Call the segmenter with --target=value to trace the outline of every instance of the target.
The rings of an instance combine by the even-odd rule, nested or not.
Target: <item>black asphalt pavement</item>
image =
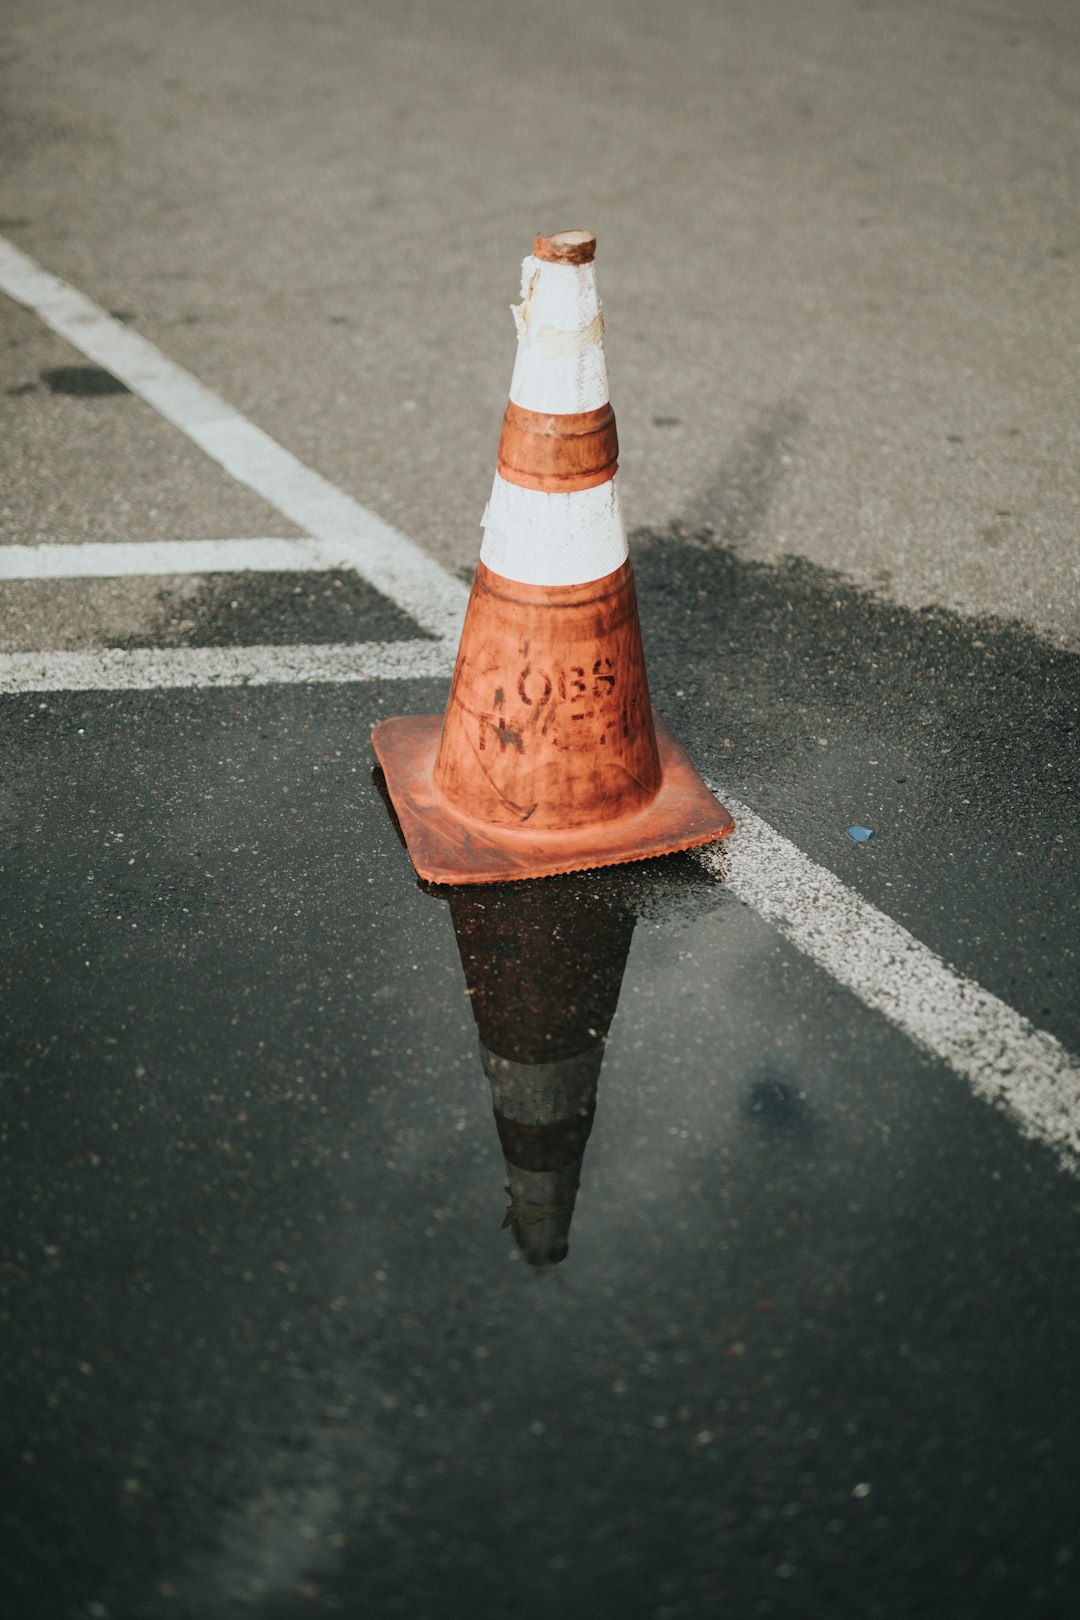
[[[391,686],[33,696],[4,700],[7,811],[5,1380],[16,1486],[4,1509],[5,1565],[19,1615],[41,1617],[344,1613],[441,1616],[783,1614],[972,1616],[1071,1613],[1078,1589],[1077,1490],[1080,1185],[962,1085],[792,950],[686,857],[529,886],[425,893],[415,879],[373,775],[366,734],[382,715],[440,705],[439,682]],[[1023,789],[1049,737],[1034,717],[1067,702],[1067,660],[1014,630],[886,609],[804,571],[742,568],[709,537],[637,537],[654,692],[706,769],[762,794],[782,828],[1049,1027],[1070,1035],[1060,802]],[[1006,672],[1013,698],[1002,724],[986,695]],[[1032,919],[1019,946],[1006,935],[1022,894]],[[876,829],[862,850],[843,831],[856,812]],[[875,662],[904,700],[893,710],[873,687]],[[1025,810],[1023,833],[1003,824],[1002,799]]]

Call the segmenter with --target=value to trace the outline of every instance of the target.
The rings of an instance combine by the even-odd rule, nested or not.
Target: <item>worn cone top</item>
[[[635,591],[616,479],[618,446],[603,349],[604,324],[594,273],[595,238],[577,229],[539,237],[522,265],[521,300],[514,308],[518,345],[491,496],[484,513],[481,551],[445,715],[384,721],[372,737],[415,866],[431,882],[476,883],[557,873],[653,856],[706,843],[731,832],[733,824],[650,705]]]
[[[595,257],[596,241],[594,234],[586,230],[567,230],[548,236],[537,234],[534,242],[533,257],[538,260],[576,265],[591,263]]]
[[[534,253],[523,260],[520,303],[512,307],[519,340],[491,496],[483,517],[482,562],[493,571],[518,583],[563,587],[603,579],[627,560],[628,549],[616,483],[618,440],[609,393],[603,342],[603,317],[593,267],[594,237],[580,230],[537,239]],[[574,494],[579,500],[556,499]]]

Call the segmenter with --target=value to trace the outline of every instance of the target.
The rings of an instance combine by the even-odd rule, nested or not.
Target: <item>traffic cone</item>
[[[614,1017],[636,918],[615,896],[590,892],[581,880],[570,880],[568,885],[533,885],[511,903],[499,889],[455,888],[449,894],[450,911],[478,1032],[482,1065],[490,1087],[495,1122],[503,1153],[510,1201],[505,1220],[530,1265],[557,1265],[566,1256],[587,1142],[591,1132],[608,1029]]]
[[[634,583],[615,479],[618,448],[603,351],[603,323],[593,269],[595,238],[582,230],[538,238],[523,264],[522,301],[515,309],[518,349],[482,544],[445,715],[399,717],[376,725],[371,738],[416,869],[430,883],[470,884],[542,876],[652,857],[711,842],[733,831],[733,819],[710,792],[649,701]]]

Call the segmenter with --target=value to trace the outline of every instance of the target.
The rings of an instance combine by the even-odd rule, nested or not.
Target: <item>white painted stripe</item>
[[[387,643],[163,649],[106,649],[82,652],[0,653],[0,693],[97,690],[105,691],[254,686],[278,684],[339,683],[447,677],[453,669],[453,651],[450,643],[413,640]]]
[[[308,467],[144,339],[111,317],[76,290],[49,273],[0,236],[0,289],[38,314],[57,333],[110,372],[163,415],[240,482],[256,492],[306,532],[340,551],[343,565],[351,566],[431,633],[457,640],[468,596],[468,588],[440,566],[417,545]]]
[[[518,333],[518,346],[510,390],[510,400],[523,408],[547,413],[566,414],[596,409],[609,401],[609,390],[602,342],[603,320],[596,288],[593,263],[577,266],[545,262],[528,255],[522,266],[522,304],[512,306]]]
[[[494,572],[521,583],[552,586],[584,583],[604,577],[619,568],[629,555],[616,478],[589,489],[565,493],[532,490],[509,482],[496,473],[490,500],[482,519],[484,534],[480,559]]]
[[[699,856],[707,868],[726,879],[728,888],[867,1006],[878,1011],[920,1046],[952,1067],[981,1097],[1007,1110],[1025,1135],[1051,1146],[1063,1166],[1080,1174],[1080,1061],[1054,1039],[971,979],[960,975],[913,935],[812,860],[750,810],[724,794],[720,795],[736,819],[736,830],[725,846],[711,846]]]
[[[264,538],[215,540],[21,545],[0,545],[0,580],[21,580],[175,575],[283,571],[326,571],[343,568],[354,571],[352,562],[345,560],[349,547],[335,547],[321,540]]]

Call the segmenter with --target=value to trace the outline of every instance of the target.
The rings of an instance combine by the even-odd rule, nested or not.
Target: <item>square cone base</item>
[[[434,791],[432,775],[443,724],[443,715],[399,717],[375,726],[371,739],[415,869],[425,881],[444,884],[481,884],[547,876],[651,858],[703,845],[731,834],[735,821],[708,788],[655,709],[653,714],[662,775],[661,786],[651,803],[629,815],[565,831],[509,829],[461,816]]]

